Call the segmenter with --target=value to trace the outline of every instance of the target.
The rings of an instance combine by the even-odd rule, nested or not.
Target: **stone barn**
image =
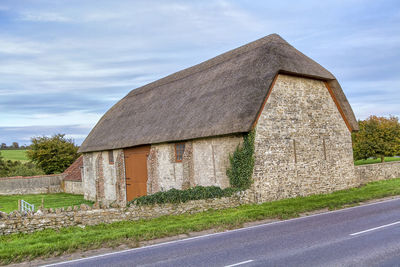
[[[242,142],[244,134],[255,128],[255,165],[253,173],[254,182],[250,188],[255,201],[260,202],[302,195],[328,192],[358,185],[353,162],[351,134],[358,126],[352,110],[336,78],[326,69],[294,48],[278,35],[273,34],[131,91],[104,115],[90,133],[80,148],[84,160],[83,185],[85,198],[109,204],[114,202],[122,205],[136,197],[174,188],[185,189],[198,185],[228,187],[230,182],[225,172],[230,163],[229,157]]]

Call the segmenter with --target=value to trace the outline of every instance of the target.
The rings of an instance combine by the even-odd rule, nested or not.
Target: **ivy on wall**
[[[184,190],[173,189],[163,192],[158,192],[151,195],[148,195],[136,198],[128,203],[128,206],[132,204],[141,205],[148,205],[168,203],[182,203],[192,200],[194,200],[227,197],[231,196],[235,192],[248,189],[253,181],[252,176],[254,165],[254,144],[255,130],[252,131],[244,135],[243,145],[237,147],[233,155],[230,155],[230,166],[227,170],[227,175],[230,181],[230,187],[223,189],[216,186],[206,186],[208,187],[198,186]]]
[[[250,131],[252,132],[247,133],[244,137],[243,145],[237,147],[233,155],[230,156],[230,166],[227,170],[227,175],[229,178],[231,187],[243,190],[248,189],[253,181],[252,177],[254,166],[254,146],[255,130]]]

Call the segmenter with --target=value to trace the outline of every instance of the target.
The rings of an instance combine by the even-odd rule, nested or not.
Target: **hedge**
[[[128,203],[128,205],[134,204],[141,205],[148,205],[168,203],[183,203],[192,200],[209,199],[214,198],[228,197],[239,190],[231,188],[222,189],[216,186],[209,186],[205,187],[201,186],[198,186],[184,190],[178,190],[173,188],[167,191],[163,192],[158,192],[153,194],[140,197],[137,198]]]

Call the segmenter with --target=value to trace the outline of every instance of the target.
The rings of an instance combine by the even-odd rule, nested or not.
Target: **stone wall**
[[[197,185],[206,186],[218,186],[225,188],[229,186],[229,180],[226,174],[226,170],[229,165],[229,155],[232,154],[243,139],[241,135],[232,135],[228,136],[204,138],[187,141],[185,142],[185,151],[181,162],[176,162],[175,147],[175,143],[168,143],[152,145],[148,159],[148,195],[160,191],[166,191],[172,188],[181,189],[186,189]]]
[[[109,155],[108,151],[84,153],[83,162],[83,173],[82,182],[85,199],[103,203],[107,205],[115,202],[119,205],[123,206],[126,204],[126,200],[124,156],[122,149],[112,150],[114,162],[109,162]]]
[[[362,184],[368,183],[368,182],[387,179],[396,178],[400,178],[400,161],[396,161],[394,162],[388,162],[373,164],[368,164],[357,166],[355,167],[356,173],[358,177]]]
[[[63,183],[63,191],[66,193],[83,195],[84,194],[83,190],[82,183],[81,181],[76,181],[64,180]]]
[[[83,227],[87,225],[94,225],[102,223],[110,223],[118,221],[129,220],[149,219],[167,215],[177,215],[185,213],[196,213],[205,211],[211,209],[222,209],[234,207],[250,202],[245,191],[230,197],[217,199],[197,200],[179,204],[163,204],[151,206],[132,206],[128,208],[92,209],[85,205],[81,205],[80,208],[76,207],[72,208],[40,211],[33,213],[22,214],[18,212],[13,212],[9,214],[0,212],[0,235],[15,233],[25,233],[48,229],[58,229],[62,227],[77,226]]]
[[[54,175],[48,175],[36,176],[24,177],[20,176],[12,177],[4,177],[0,178],[0,195],[28,194],[54,193],[62,192],[61,184],[65,174],[56,174]]]
[[[279,75],[261,114],[256,127],[255,146],[255,166],[253,174],[254,182],[252,188],[256,194],[256,201],[261,202],[285,198],[328,192],[357,186],[359,182],[354,170],[351,134],[323,81],[284,75]]]

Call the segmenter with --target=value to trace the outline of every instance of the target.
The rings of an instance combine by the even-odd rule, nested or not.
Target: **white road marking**
[[[365,233],[376,230],[387,227],[395,225],[400,224],[400,221],[399,221],[392,223],[388,224],[373,228],[358,232],[350,234],[350,236],[354,236]]]
[[[286,223],[299,220],[303,220],[309,218],[325,215],[333,213],[338,213],[351,210],[357,208],[361,208],[385,203],[400,200],[400,198],[395,198],[387,200],[357,206],[320,213],[302,217],[294,218],[286,220],[279,221],[263,224],[242,228],[221,232],[186,238],[167,242],[155,244],[147,246],[134,248],[125,250],[107,253],[73,260],[65,261],[43,265],[41,266],[44,267],[55,266],[70,263],[89,260],[91,259],[105,257],[107,256],[121,254],[134,251],[141,250],[177,243],[189,241],[196,239],[201,239],[209,237],[227,234],[235,232],[247,231],[255,228],[259,228],[277,224]]]
[[[248,263],[255,261],[253,260],[249,260],[241,262],[235,264],[224,266],[226,267],[230,267],[242,265]]]

